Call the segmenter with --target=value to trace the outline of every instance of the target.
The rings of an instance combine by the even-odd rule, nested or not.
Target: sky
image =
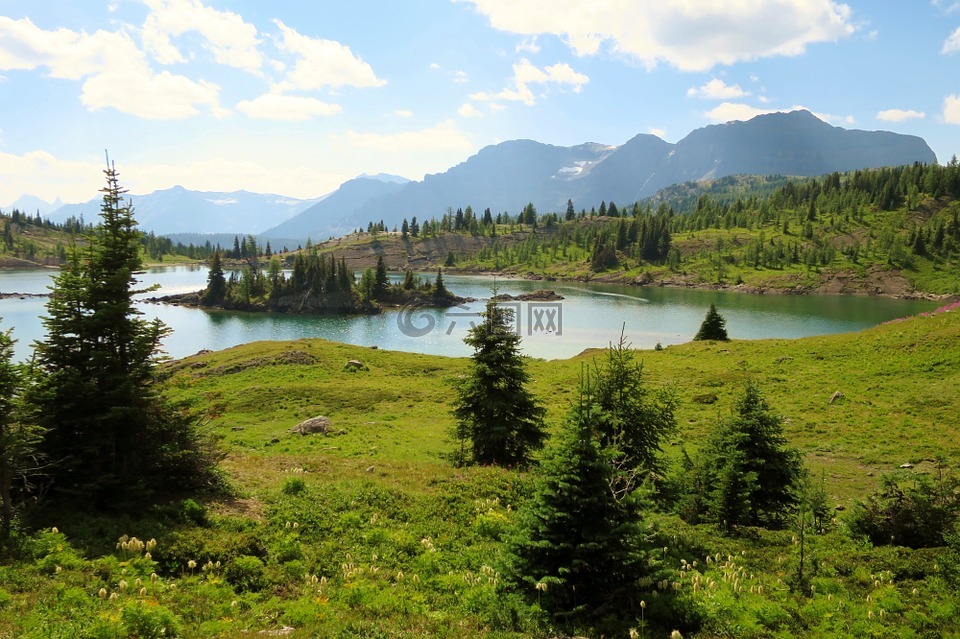
[[[360,174],[388,173],[418,180],[461,163],[484,147],[515,138],[565,146],[591,142],[618,146],[639,133],[652,133],[673,143],[699,127],[804,107],[835,126],[923,136],[943,164],[960,151],[960,0],[557,0],[271,0],[0,0],[0,209],[26,194],[73,203],[94,199],[102,185],[106,150],[130,193],[143,194],[177,185],[196,190],[274,193],[299,198],[320,197]]]

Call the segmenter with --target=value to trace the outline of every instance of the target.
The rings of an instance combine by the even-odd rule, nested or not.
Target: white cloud
[[[467,102],[462,105],[458,110],[458,114],[463,117],[478,117],[482,116],[482,113],[474,107],[472,103]]]
[[[454,71],[453,82],[460,84],[467,83],[469,80],[468,76],[466,72],[461,70]]]
[[[28,19],[15,20],[0,16],[0,69],[33,70],[46,67],[51,77],[70,80],[83,80],[81,100],[90,110],[113,108],[121,112],[149,119],[182,119],[200,114],[198,106],[208,106],[216,116],[225,113],[219,106],[219,87],[214,84],[164,72],[156,75],[147,63],[143,53],[127,33],[99,31],[89,34],[61,28],[55,31],[46,31],[37,27]]]
[[[167,70],[155,75],[144,65],[133,64],[126,67],[119,67],[91,76],[82,86],[81,101],[92,111],[109,108],[145,119],[170,120],[189,118],[201,114],[196,105],[206,105],[216,117],[224,117],[229,112],[219,106],[219,86],[202,80],[195,82],[183,76],[170,74]]]
[[[535,35],[531,37],[526,38],[519,43],[516,48],[516,52],[528,52],[534,54],[539,53],[541,49],[537,42],[537,36]]]
[[[427,129],[389,134],[363,133],[348,131],[342,138],[352,146],[387,153],[404,153],[420,151],[456,150],[461,151],[468,151],[473,149],[473,145],[465,135],[457,129],[452,120],[446,120],[431,128]],[[339,135],[335,139],[342,139]]]
[[[0,173],[5,177],[0,182],[0,202],[12,202],[25,194],[39,195],[51,201],[59,195],[66,201],[85,201],[95,197],[102,184],[103,163],[97,164],[90,162],[68,161],[61,160],[44,151],[32,151],[19,155],[0,153]]]
[[[943,118],[946,123],[960,125],[960,95],[952,94],[944,98],[943,109]]]
[[[897,122],[913,119],[921,119],[925,118],[925,113],[920,111],[912,110],[888,109],[877,113],[877,119],[884,121]]]
[[[806,110],[822,121],[833,124],[854,125],[856,119],[852,116],[838,116],[814,111],[802,105],[798,105],[785,109],[762,109],[741,103],[724,102],[710,111],[704,112],[704,116],[708,119],[715,122],[745,121],[757,116],[779,112],[790,112],[798,110]]]
[[[776,110],[762,109],[741,103],[725,102],[712,109],[703,113],[707,119],[716,122],[745,121],[757,116],[774,112]]]
[[[636,0],[629,2],[618,0],[555,0],[546,12],[540,0],[459,0],[472,4],[489,19],[494,28],[527,36],[550,34],[562,37],[577,55],[595,55],[606,45],[612,51],[633,57],[651,68],[662,61],[685,71],[705,71],[716,66],[774,56],[797,56],[810,44],[835,41],[854,33],[850,7],[832,0],[674,0]]]
[[[691,87],[687,92],[687,96],[692,97],[697,97],[702,99],[725,100],[747,96],[750,93],[745,91],[738,85],[728,85],[721,79],[714,78],[703,85],[699,87]]]
[[[579,93],[583,85],[589,82],[589,77],[575,71],[566,63],[560,63],[541,69],[532,64],[527,59],[523,59],[518,63],[513,65],[514,77],[511,85],[497,93],[478,92],[469,96],[472,100],[493,102],[502,101],[518,101],[530,106],[536,103],[536,97],[530,85],[553,85],[566,86]]]
[[[294,67],[288,74],[286,82],[277,87],[282,90],[293,88],[308,90],[349,86],[360,88],[383,86],[386,82],[377,77],[371,66],[353,54],[350,48],[336,41],[310,37],[302,35],[279,20],[273,20],[282,32],[282,40],[277,43],[281,49],[299,57]]]
[[[166,164],[132,165],[121,167],[121,178],[132,192],[145,193],[179,184],[189,189],[209,191],[234,191],[241,185],[246,190],[262,193],[276,193],[299,198],[313,198],[332,190],[346,179],[345,175],[319,170],[312,166],[284,165],[282,161],[275,163],[251,161],[215,157],[207,159],[200,159],[182,163]],[[98,173],[101,182],[102,174]]]
[[[648,130],[648,133],[656,136],[662,139],[665,139],[666,131],[662,129],[654,127],[650,127]]]
[[[945,41],[941,50],[941,54],[946,54],[960,51],[960,28],[957,28]]]
[[[264,94],[252,100],[245,100],[237,104],[237,109],[253,119],[284,121],[292,122],[309,120],[315,117],[336,115],[342,111],[342,106],[335,104],[327,103],[315,98],[274,94]]]
[[[161,64],[171,64],[185,61],[184,57],[171,39],[189,32],[199,33],[203,39],[203,46],[212,52],[215,60],[219,63],[257,73],[262,66],[263,60],[257,48],[260,41],[257,37],[257,30],[252,24],[246,23],[240,15],[229,11],[222,11],[207,7],[199,0],[143,0],[150,10],[141,32],[144,45]]]
[[[285,165],[281,162],[262,163],[218,157],[166,163],[135,164],[116,158],[122,185],[134,194],[144,194],[178,185],[191,189],[207,191],[234,191],[241,185],[249,191],[264,193],[280,193],[294,197],[311,198],[330,191],[345,180],[346,176],[303,166]],[[58,196],[67,202],[85,202],[98,197],[103,181],[104,159],[67,160],[56,157],[49,152],[36,150],[19,155],[0,153],[0,173],[9,179],[0,180],[0,202],[12,202],[24,194],[38,195],[49,202]],[[136,197],[132,201],[136,209]]]
[[[413,112],[410,110],[399,109],[394,111],[394,115],[398,117],[408,118],[413,116]]]
[[[932,0],[931,4],[937,7],[942,9],[948,13],[955,11],[960,9],[960,2],[952,1],[948,3],[943,2],[943,0]]]

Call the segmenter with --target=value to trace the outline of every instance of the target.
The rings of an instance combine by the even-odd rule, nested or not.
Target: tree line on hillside
[[[0,252],[31,260],[38,258],[52,259],[61,264],[67,261],[73,245],[86,243],[90,234],[94,232],[95,225],[73,216],[61,223],[56,223],[41,217],[39,211],[34,217],[15,208],[7,216],[0,211],[0,220],[3,228],[0,245]],[[184,244],[153,233],[140,233],[138,241],[146,256],[154,262],[162,262],[166,256],[177,256],[192,259],[208,259],[219,245],[214,246],[208,241],[204,245]],[[53,233],[53,242],[44,242],[28,231],[32,229],[44,230]]]
[[[954,157],[946,166],[921,164],[864,170],[804,179],[772,178],[767,180],[732,177],[717,181],[724,187],[669,188],[666,195],[626,206],[604,201],[597,207],[577,210],[569,200],[565,212],[540,213],[529,203],[516,216],[506,212],[477,214],[470,206],[421,222],[403,220],[399,232],[402,239],[438,237],[441,233],[462,233],[492,238],[476,254],[448,255],[447,265],[472,260],[498,269],[516,265],[542,267],[558,261],[585,262],[594,273],[617,269],[630,264],[664,265],[678,272],[686,260],[704,258],[715,262],[719,280],[723,280],[725,263],[758,269],[780,269],[799,266],[811,270],[833,265],[841,256],[854,264],[869,260],[909,269],[917,258],[956,260],[960,255],[960,166]],[[682,254],[674,241],[709,229],[754,231],[744,246],[734,247],[721,241],[699,249],[696,254]],[[387,231],[382,222],[367,227],[374,234]],[[697,189],[711,192],[693,197]]]

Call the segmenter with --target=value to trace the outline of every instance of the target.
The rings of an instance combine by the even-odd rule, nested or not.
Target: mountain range
[[[565,148],[528,140],[514,140],[487,147],[443,173],[427,175],[422,181],[411,181],[392,175],[365,175],[352,179],[322,198],[307,200],[245,192],[221,193],[198,192],[176,187],[132,198],[141,228],[160,234],[185,233],[250,233],[262,238],[323,240],[381,220],[391,229],[403,219],[439,217],[449,210],[469,205],[478,211],[518,213],[529,202],[540,212],[565,211],[569,199],[577,210],[612,201],[625,205],[649,197],[665,186],[740,174],[810,176],[884,166],[937,162],[937,157],[922,138],[882,131],[849,130],[827,124],[806,110],[760,115],[748,121],[713,125],[697,129],[673,145],[651,134],[640,134],[619,146],[588,143]],[[99,199],[85,204],[62,206],[48,216],[54,221],[62,221],[71,215],[93,220],[99,210]]]
[[[589,143],[571,147],[554,146],[529,140],[515,140],[488,147],[448,171],[403,184],[374,184],[362,178],[345,183],[337,192],[261,235],[268,237],[298,237],[307,235],[316,238],[345,233],[381,219],[390,229],[405,219],[439,217],[450,208],[472,206],[474,210],[517,213],[529,202],[541,212],[564,211],[570,199],[577,209],[597,206],[603,201],[629,204],[655,194],[659,189],[674,184],[739,174],[813,176],[834,172],[914,163],[936,163],[937,158],[925,141],[918,137],[879,131],[848,130],[827,124],[807,111],[761,115],[749,120],[700,128],[673,145],[651,134],[640,134],[618,147]]]
[[[246,191],[224,192],[207,192],[187,190],[179,185],[144,195],[127,195],[133,205],[140,228],[161,235],[184,233],[207,233],[258,234],[320,202],[322,198],[304,200],[280,195],[251,193]],[[102,200],[97,198],[84,203],[63,205],[46,216],[53,222],[61,223],[71,217],[82,218],[87,221],[96,221]]]

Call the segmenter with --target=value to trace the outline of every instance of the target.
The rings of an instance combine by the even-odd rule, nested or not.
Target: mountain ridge
[[[884,166],[937,162],[937,157],[922,138],[885,131],[868,131],[832,126],[805,110],[759,115],[749,120],[710,125],[695,130],[674,144],[649,133],[640,133],[617,147],[591,142],[565,147],[524,139],[511,140],[481,148],[473,155],[443,172],[425,175],[420,182],[389,174],[364,174],[347,181],[325,196],[309,200],[243,191],[224,192],[192,191],[179,186],[131,197],[142,229],[159,234],[186,233],[220,233],[253,234],[268,238],[296,238],[322,240],[383,220],[388,229],[399,225],[403,219],[440,217],[449,210],[469,206],[481,211],[517,213],[530,202],[541,212],[563,211],[571,200],[577,209],[611,201],[627,204],[655,195],[659,189],[676,184],[735,175],[781,175],[803,177]],[[46,216],[59,223],[71,216],[94,220],[101,204],[98,198],[85,203],[63,205]]]
[[[505,211],[515,215],[529,202],[541,212],[564,211],[568,200],[579,206],[595,206],[601,201],[615,201],[625,205],[654,195],[661,188],[680,183],[743,174],[808,177],[842,171],[938,161],[923,138],[884,131],[851,130],[832,126],[804,109],[787,113],[764,114],[747,121],[737,121],[698,128],[673,145],[651,134],[639,134],[616,148],[589,142],[568,148],[522,139],[488,146],[445,172],[427,175],[421,182],[412,181],[390,194],[377,194],[353,210],[337,216],[328,208],[314,206],[296,217],[312,218],[312,226],[326,236],[346,233],[382,219],[388,228],[399,225],[402,219],[439,217],[449,210],[471,205],[478,212],[490,207],[493,214]],[[269,229],[263,233],[268,237],[280,231]]]

